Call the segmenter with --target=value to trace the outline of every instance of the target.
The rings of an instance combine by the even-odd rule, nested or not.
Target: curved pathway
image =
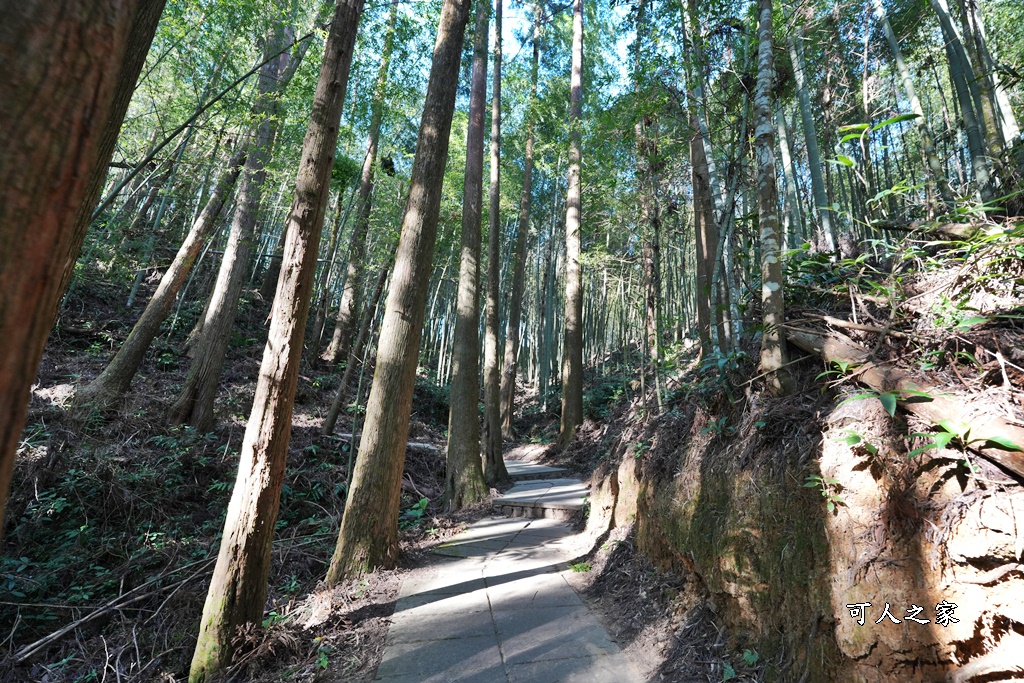
[[[508,462],[510,474],[522,482],[494,501],[495,510],[517,516],[513,518],[497,516],[485,518],[433,551],[442,557],[429,576],[408,580],[402,585],[376,681],[393,683],[639,683],[640,676],[562,576],[569,561],[580,553],[576,535],[564,521],[583,506],[588,489],[578,480],[564,477],[564,470],[520,461]]]

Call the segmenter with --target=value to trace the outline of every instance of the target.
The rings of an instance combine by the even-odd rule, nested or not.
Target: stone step
[[[544,479],[561,478],[565,476],[568,472],[565,468],[554,466],[548,466],[526,461],[518,461],[512,460],[506,462],[506,468],[512,481],[528,481]]]
[[[582,509],[589,491],[587,487],[577,479],[565,478],[531,480],[520,483],[493,500],[493,507],[496,513],[511,517],[542,518],[567,521]]]

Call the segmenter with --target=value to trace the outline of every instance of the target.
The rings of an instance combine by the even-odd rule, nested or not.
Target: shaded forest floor
[[[244,302],[225,366],[216,429],[207,434],[165,425],[164,414],[182,384],[188,360],[180,353],[197,306],[187,309],[175,330],[157,340],[122,407],[113,415],[79,414],[67,410],[74,389],[97,375],[128,332],[139,310],[125,310],[122,287],[85,280],[70,298],[43,358],[17,463],[0,568],[0,642],[0,681],[179,680],[188,667],[263,349],[268,305],[251,294]],[[321,436],[318,428],[339,380],[337,371],[307,363],[302,368],[270,582],[268,628],[241,635],[247,641],[235,670],[237,680],[372,681],[400,580],[432,562],[428,550],[489,511],[487,504],[453,515],[442,513],[444,431],[448,415],[446,392],[423,378],[417,385],[410,439],[439,449],[407,452],[400,567],[329,589],[320,583],[335,542],[352,454],[343,438]],[[927,375],[932,382],[1018,424],[1024,424],[1024,233],[1019,225],[1003,239],[900,241],[893,249],[870,245],[837,265],[806,251],[790,258],[789,324],[826,331],[839,319],[839,330],[872,350],[876,360]],[[545,411],[534,396],[519,392],[518,440],[544,459],[589,477],[633,458],[653,486],[681,472],[680,451],[697,442],[746,469],[780,468],[791,457],[801,477],[821,445],[827,411],[858,394],[855,377],[795,352],[792,370],[802,389],[786,401],[769,400],[756,376],[756,327],[731,355],[699,358],[692,344],[679,347],[666,363],[661,412],[653,393],[638,394],[635,368],[621,356],[611,356],[587,372],[586,420],[575,443],[561,452],[549,447],[558,428],[556,395]],[[758,680],[793,663],[767,660],[753,647],[751,634],[728,624],[720,601],[692,563],[654,562],[639,550],[634,525],[623,524],[606,533],[594,528],[594,550],[580,562],[573,584],[623,647],[654,681]],[[949,480],[961,482],[960,510],[980,495],[1002,495],[1020,484],[986,459],[946,455]],[[923,444],[930,425],[902,424],[903,435],[891,439],[883,416],[858,416],[865,443],[887,443],[876,463],[908,477],[907,452]],[[963,645],[964,657],[986,651],[987,625],[976,643]],[[351,434],[353,415],[343,414],[337,432]]]

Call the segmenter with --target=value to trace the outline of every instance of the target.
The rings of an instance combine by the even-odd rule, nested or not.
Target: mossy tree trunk
[[[791,383],[785,373],[787,362],[785,341],[782,328],[784,321],[784,281],[782,269],[780,245],[781,236],[778,213],[778,195],[775,158],[775,136],[772,114],[774,78],[772,0],[758,0],[758,72],[754,96],[755,132],[755,150],[757,162],[757,188],[761,254],[763,325],[761,355],[761,368],[767,375],[768,388],[777,397],[791,392]]]
[[[163,2],[142,3],[135,0],[85,0],[55,7],[53,2],[27,0],[0,4],[0,53],[6,74],[0,81],[0,244],[0,538],[3,534],[3,511],[9,489],[17,447],[26,416],[29,394],[63,291],[69,281],[88,223],[80,217],[90,213],[101,187],[128,104],[163,7]]]
[[[430,278],[457,85],[464,34],[470,8],[470,0],[444,0],[440,18],[401,233],[395,267],[381,329],[376,368],[367,407],[362,437],[338,540],[326,578],[329,585],[378,567],[394,567],[398,554],[398,513],[404,460],[427,293],[426,283]]]
[[[262,621],[274,530],[277,520],[304,335],[316,270],[319,243],[328,196],[327,189],[336,149],[339,119],[344,99],[363,0],[339,0],[325,46],[323,60],[297,174],[295,196],[287,221],[283,264],[272,311],[268,341],[264,353],[252,409],[241,450],[238,475],[228,509],[218,557],[204,609],[189,676],[190,683],[213,680],[232,660],[232,640],[239,626]]]

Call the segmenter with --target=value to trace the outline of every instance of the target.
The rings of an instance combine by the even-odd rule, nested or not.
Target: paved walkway
[[[579,553],[579,546],[569,525],[550,519],[488,517],[434,551],[443,557],[432,569],[432,575],[405,581],[399,595],[377,681],[396,683],[639,683],[640,679],[633,667],[565,580],[566,563]],[[535,480],[509,490],[505,497],[519,493],[542,507]],[[553,493],[552,505],[581,507],[585,493],[571,500],[564,490]],[[530,478],[531,468],[516,465],[522,478]],[[563,472],[545,472],[549,477]]]

